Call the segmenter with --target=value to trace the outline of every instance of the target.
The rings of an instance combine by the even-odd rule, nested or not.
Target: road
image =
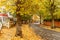
[[[30,24],[30,27],[32,27],[35,33],[40,36],[45,40],[60,40],[60,32],[58,32],[46,29],[43,28],[38,26],[37,24]]]

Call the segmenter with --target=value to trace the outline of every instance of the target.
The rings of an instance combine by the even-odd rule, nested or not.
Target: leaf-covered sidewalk
[[[42,40],[42,38],[34,33],[32,27],[31,29],[28,25],[24,25],[22,26],[23,38],[17,37],[15,37],[16,29],[16,27],[10,28],[11,29],[3,28],[2,30],[2,34],[0,36],[0,40]]]

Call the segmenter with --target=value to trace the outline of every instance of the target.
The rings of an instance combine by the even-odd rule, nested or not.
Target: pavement
[[[39,27],[38,24],[30,24],[30,28],[31,26],[36,34],[37,35],[41,36],[44,40],[60,40],[60,32],[58,32],[51,30],[46,29],[42,27]]]
[[[32,28],[30,28],[28,24],[23,24],[21,28],[22,32],[23,36],[22,34],[23,38],[22,38],[19,36],[16,37],[15,35],[16,33],[16,27],[15,26],[8,29],[9,28],[3,27],[1,31],[3,33],[1,34],[0,35],[0,40],[43,40],[41,37],[35,34]]]

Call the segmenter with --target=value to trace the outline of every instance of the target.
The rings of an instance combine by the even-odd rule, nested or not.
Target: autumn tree
[[[40,25],[43,24],[44,19],[43,21],[44,14],[42,10],[41,9],[38,13],[38,15],[40,18]]]
[[[22,33],[21,26],[23,21],[25,21],[29,20],[29,19],[31,16],[31,7],[33,4],[32,5],[33,1],[31,0],[17,0],[16,3],[16,8],[17,6],[16,11],[17,23],[17,30],[16,35],[20,35],[22,38]]]
[[[51,28],[55,28],[54,23],[54,14],[56,9],[55,0],[45,0],[45,4],[44,2],[42,2],[42,0],[41,1],[43,5],[44,5],[45,8],[46,6],[47,12],[48,10],[51,15],[52,19]]]

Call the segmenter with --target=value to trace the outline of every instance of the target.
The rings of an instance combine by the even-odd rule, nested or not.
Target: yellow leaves
[[[16,10],[16,6],[10,6],[10,9],[15,10]]]
[[[9,7],[10,6],[6,5],[6,9],[9,9]]]
[[[33,4],[38,4],[39,0],[33,0]]]
[[[31,27],[30,29],[28,24],[26,25],[23,24],[22,27],[23,25],[22,29],[23,37],[25,40],[43,40],[32,31],[34,31]]]
[[[20,11],[24,12],[24,8],[20,8]]]
[[[11,5],[9,6],[14,5],[15,1],[11,0],[9,0],[8,2],[7,0],[7,5]]]
[[[8,0],[0,0],[0,2],[4,2]]]
[[[22,12],[20,15],[24,15]]]
[[[0,3],[1,8],[3,6],[7,7],[5,9],[6,12],[10,11],[10,12],[14,13],[16,9],[16,6],[14,6],[16,0],[15,1],[13,0],[1,0]]]
[[[2,6],[1,2],[0,1],[0,6]]]
[[[30,13],[32,8],[29,6],[32,6],[33,2],[35,3],[33,4],[38,3],[38,0],[33,0],[35,1],[29,0],[27,0],[23,1],[25,0],[20,0],[20,1],[25,3],[21,5],[22,4],[16,4],[20,7],[23,7],[19,9],[21,10],[17,13],[28,14]],[[5,4],[6,9],[4,10],[12,12],[13,14],[16,10],[16,6],[14,6],[14,5],[17,0],[8,0],[10,1],[6,0],[2,0],[1,4],[0,2],[1,5],[0,6],[4,5]]]
[[[7,0],[1,0],[0,2],[0,6],[3,5],[5,5]]]
[[[9,1],[8,0],[7,5],[11,5],[13,3]]]
[[[1,10],[0,10],[1,13],[3,11]]]
[[[15,2],[17,2],[17,0],[12,0]]]
[[[40,1],[39,3],[39,0],[27,0],[23,1],[25,0],[20,0],[21,2],[25,2],[21,5],[22,4],[17,4],[20,8],[21,6],[20,11],[16,12],[19,13],[22,15],[25,14],[30,14],[30,12],[33,12],[32,10],[32,6],[36,5],[34,9],[34,12],[35,12],[39,10],[36,10],[41,8],[39,7],[43,8],[43,5],[39,5]],[[7,11],[11,11],[9,12],[14,13],[15,12],[17,7],[15,6],[15,2],[17,2],[17,0],[2,0],[1,4],[0,2],[1,5],[0,6],[3,5],[6,7],[5,11],[6,10]],[[4,4],[5,4],[6,5],[4,5]]]

